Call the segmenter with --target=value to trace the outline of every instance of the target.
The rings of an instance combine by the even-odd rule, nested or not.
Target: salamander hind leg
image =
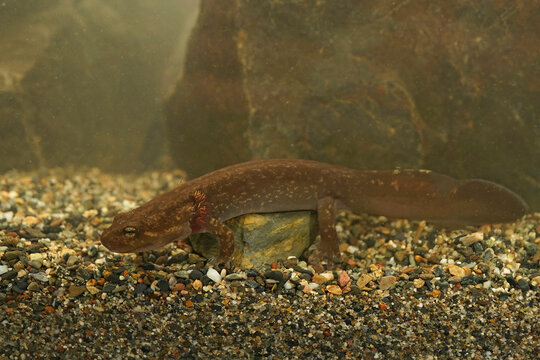
[[[210,261],[209,265],[214,267],[218,267],[223,266],[229,269],[232,258],[234,251],[234,235],[231,229],[223,223],[218,220],[214,218],[210,218],[207,223],[204,230],[217,236],[220,240],[220,249],[218,257]]]
[[[317,210],[319,229],[321,239],[320,246],[321,256],[326,258],[329,264],[334,260],[340,260],[339,243],[335,227],[336,210],[335,199],[329,196],[318,199]]]

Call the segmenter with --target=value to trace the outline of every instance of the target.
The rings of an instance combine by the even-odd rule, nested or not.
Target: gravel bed
[[[99,243],[99,235],[111,222],[115,212],[128,210],[177,185],[182,177],[182,172],[152,172],[139,177],[104,174],[96,170],[80,171],[51,170],[31,173],[10,172],[0,176],[0,353],[0,359],[155,359],[258,358],[281,359],[448,359],[534,359],[539,353],[540,213],[528,215],[517,223],[449,231],[440,230],[428,224],[346,213],[339,215],[338,232],[341,238],[342,262],[329,267],[307,263],[302,259],[291,258],[257,269],[206,269],[203,258],[192,252],[190,244],[174,243],[158,251],[123,255],[111,253]]]

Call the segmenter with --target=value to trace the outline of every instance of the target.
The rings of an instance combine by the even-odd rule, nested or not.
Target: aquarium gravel
[[[539,353],[540,214],[531,214],[516,223],[445,231],[424,223],[345,213],[339,216],[338,232],[341,239],[342,262],[331,266],[311,264],[301,259],[291,258],[256,269],[206,269],[204,259],[191,251],[189,244],[175,243],[158,250],[140,254],[113,254],[99,243],[100,232],[109,225],[115,212],[128,210],[177,185],[183,176],[181,172],[151,172],[138,177],[89,171],[48,170],[35,172],[9,172],[0,177],[0,359],[205,359],[209,358],[328,359],[534,359]]]

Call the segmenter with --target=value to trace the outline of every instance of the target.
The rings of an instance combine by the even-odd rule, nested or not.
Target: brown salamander
[[[322,252],[328,256],[339,255],[338,240],[335,228],[335,216],[338,209],[347,208],[357,213],[363,212],[395,218],[422,219],[445,225],[455,226],[507,222],[521,218],[527,211],[527,205],[518,195],[503,186],[484,180],[458,180],[434,172],[421,170],[363,171],[307,160],[273,159],[246,162],[221,169],[184,183],[177,188],[160,195],[136,209],[116,215],[111,226],[102,233],[101,242],[109,249],[116,252],[137,252],[158,248],[174,240],[185,239],[192,233],[209,232],[217,235],[220,240],[220,253],[215,263],[227,263],[233,254],[234,246],[233,233],[222,221],[247,213],[263,213],[302,210],[317,210]]]

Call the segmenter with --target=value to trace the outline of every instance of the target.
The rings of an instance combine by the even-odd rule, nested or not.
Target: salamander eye
[[[138,230],[136,227],[130,226],[126,226],[122,231],[124,236],[128,238],[133,238],[138,234]]]

